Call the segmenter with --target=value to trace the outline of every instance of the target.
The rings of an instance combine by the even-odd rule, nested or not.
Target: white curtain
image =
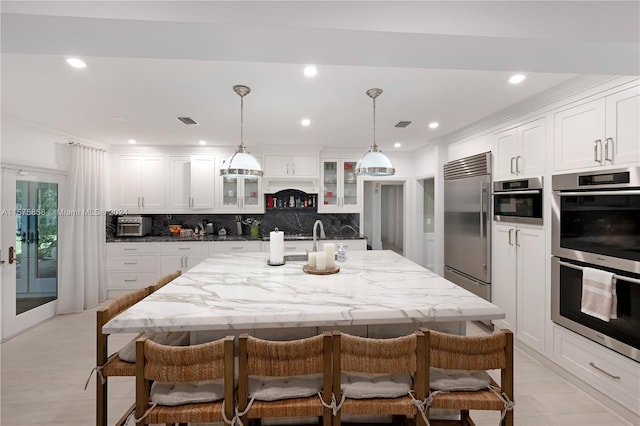
[[[106,299],[106,284],[104,263],[105,235],[105,151],[76,144],[69,146],[69,172],[65,195],[62,201],[65,209],[60,216],[60,251],[61,268],[59,278],[58,303],[57,314],[77,313],[94,306]]]

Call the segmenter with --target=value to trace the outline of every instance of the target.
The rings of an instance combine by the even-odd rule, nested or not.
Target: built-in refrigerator
[[[491,151],[469,157],[452,161],[444,165],[444,277],[462,287],[487,300],[491,299]]]

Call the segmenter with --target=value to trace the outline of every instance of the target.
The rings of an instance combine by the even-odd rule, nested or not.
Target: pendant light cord
[[[244,96],[240,96],[241,100],[241,120],[240,139],[240,147],[239,147],[241,152],[244,152],[243,133],[243,126],[244,128],[243,119],[243,104]]]
[[[374,96],[373,101],[373,148],[377,148],[376,141],[376,99]]]

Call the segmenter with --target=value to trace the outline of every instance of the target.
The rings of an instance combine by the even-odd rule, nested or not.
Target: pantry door
[[[0,257],[2,273],[2,339],[6,339],[55,315],[58,291],[58,225],[60,176],[37,172],[29,172],[6,169],[2,170],[2,204],[1,213],[2,241]]]

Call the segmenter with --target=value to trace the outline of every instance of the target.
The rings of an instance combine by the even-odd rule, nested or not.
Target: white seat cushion
[[[430,387],[432,390],[447,391],[475,391],[485,389],[489,386],[491,379],[486,371],[456,370],[448,370],[432,367],[430,370]]]
[[[322,390],[323,375],[319,374],[312,375],[277,377],[273,377],[253,376],[249,377],[249,396],[257,400],[266,401],[272,401],[286,399],[309,397],[315,395]]]
[[[195,403],[202,403],[222,400],[224,397],[224,387],[222,378],[216,380],[188,383],[166,383],[154,382],[151,387],[150,394],[150,401],[165,406],[174,406]]]
[[[348,398],[358,399],[377,398],[394,398],[406,396],[412,388],[412,377],[408,374],[375,374],[353,373],[341,373],[341,392]]]
[[[151,332],[143,334],[155,342],[160,344],[172,346],[187,346],[190,342],[190,337],[189,332]],[[130,341],[123,347],[118,352],[120,359],[126,362],[135,363],[136,352],[136,347],[135,345],[137,337]]]

